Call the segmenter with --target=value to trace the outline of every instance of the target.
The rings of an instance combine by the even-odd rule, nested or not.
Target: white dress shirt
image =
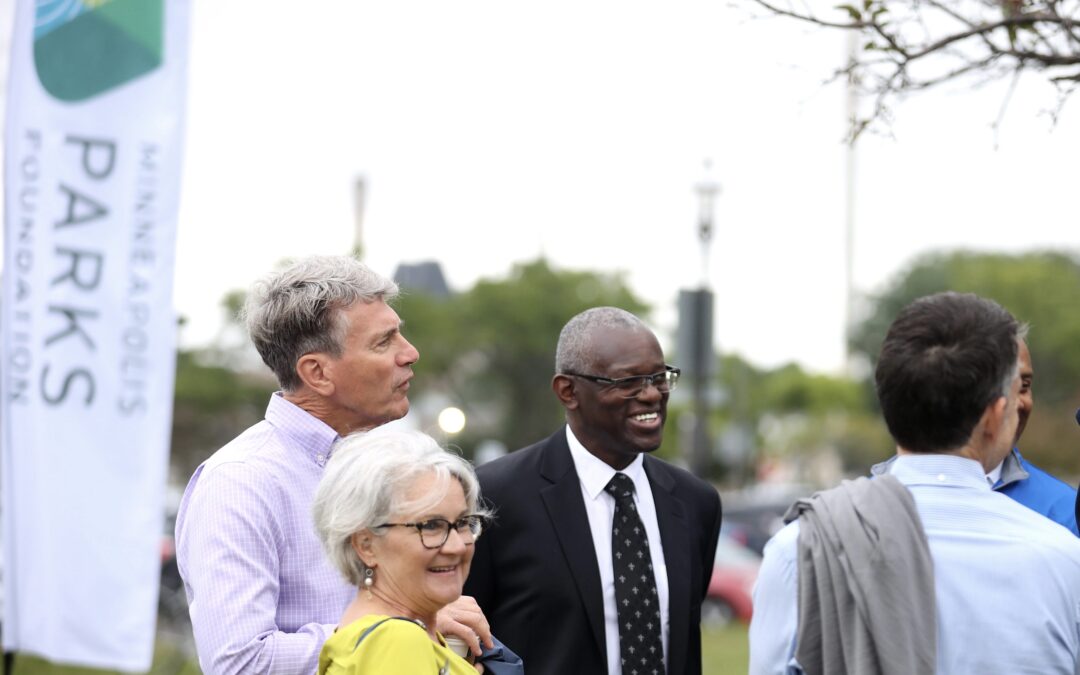
[[[580,483],[599,569],[604,609],[608,675],[622,675],[618,624],[613,571],[611,538],[615,504],[614,498],[604,490],[617,471],[587,451],[567,425],[566,430],[568,444]],[[651,486],[643,467],[643,459],[640,454],[630,465],[621,471],[633,480],[635,488],[634,498],[638,513],[646,530],[660,605],[662,625],[662,639],[666,666],[670,628],[669,613],[669,593],[666,567]]]

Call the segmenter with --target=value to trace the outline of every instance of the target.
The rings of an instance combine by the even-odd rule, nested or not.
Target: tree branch
[[[853,4],[836,7],[850,15],[848,22],[823,18],[809,4],[797,8],[786,0],[754,0],[755,4],[774,14],[823,28],[863,32],[870,38],[858,59],[834,73],[834,78],[842,72],[860,83],[859,89],[873,98],[871,121],[887,114],[889,99],[981,74],[989,81],[1011,76],[1010,93],[1023,70],[1039,71],[1051,83],[1079,83],[1080,75],[1080,0],[850,0]],[[867,127],[867,121],[852,120],[855,136]],[[1071,88],[1058,94],[1063,98],[1073,93]]]

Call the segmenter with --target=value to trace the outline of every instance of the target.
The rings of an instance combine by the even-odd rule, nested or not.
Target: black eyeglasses
[[[416,529],[425,548],[434,549],[442,547],[448,539],[451,526],[455,529],[467,544],[475,541],[480,535],[487,520],[483,515],[474,514],[464,516],[452,522],[442,518],[435,518],[424,521],[412,523],[384,523],[376,527],[411,527]]]
[[[665,365],[665,370],[655,374],[636,376],[631,376],[617,379],[571,372],[565,372],[564,375],[578,377],[607,386],[623,398],[636,398],[650,383],[662,394],[668,393],[676,388],[681,372],[679,368]]]

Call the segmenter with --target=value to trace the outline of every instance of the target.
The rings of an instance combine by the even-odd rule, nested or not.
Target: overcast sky
[[[707,157],[721,186],[707,278],[716,293],[716,345],[767,367],[794,360],[816,371],[838,371],[843,364],[844,272],[844,93],[821,83],[844,58],[844,38],[776,20],[754,20],[747,2],[544,2],[314,2],[301,5],[221,0],[192,3],[190,84],[175,288],[176,310],[190,319],[183,338],[188,345],[211,340],[219,326],[219,299],[230,289],[245,287],[285,256],[349,251],[353,237],[352,183],[362,174],[369,185],[363,239],[368,264],[389,275],[400,262],[439,259],[452,286],[463,291],[479,278],[505,275],[513,263],[545,255],[557,266],[625,272],[633,289],[656,308],[652,320],[667,342],[674,330],[677,290],[700,282],[702,258],[695,231],[697,204],[693,189]],[[897,109],[891,137],[865,137],[858,146],[854,278],[859,292],[874,292],[919,252],[951,246],[1016,252],[1036,248],[1080,249],[1075,204],[1080,101],[1073,101],[1055,128],[1042,112],[1054,104],[1053,92],[1035,76],[1022,80],[997,135],[991,128],[1004,96],[1003,88],[953,89],[910,99]]]

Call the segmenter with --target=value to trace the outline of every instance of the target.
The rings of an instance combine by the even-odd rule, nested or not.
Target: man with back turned
[[[991,488],[985,477],[1011,450],[1019,422],[1021,327],[1009,313],[988,299],[950,292],[920,298],[901,311],[887,333],[875,370],[878,401],[899,455],[884,475],[851,481],[796,503],[788,517],[793,520],[768,543],[754,594],[750,672],[754,675],[806,673],[845,674],[976,673],[985,674],[1043,673],[1076,674],[1080,652],[1080,540],[1061,526]]]
[[[987,474],[987,479],[994,489],[1069,529],[1074,535],[1079,534],[1074,509],[1077,494],[1077,490],[1032,463],[1021,454],[1018,446],[1034,406],[1033,386],[1035,374],[1026,337],[1019,342],[1020,388],[1018,403],[1018,422],[1013,448],[1000,463]],[[885,462],[877,464],[871,470],[874,475],[887,474],[889,465],[895,460],[895,456]]]

